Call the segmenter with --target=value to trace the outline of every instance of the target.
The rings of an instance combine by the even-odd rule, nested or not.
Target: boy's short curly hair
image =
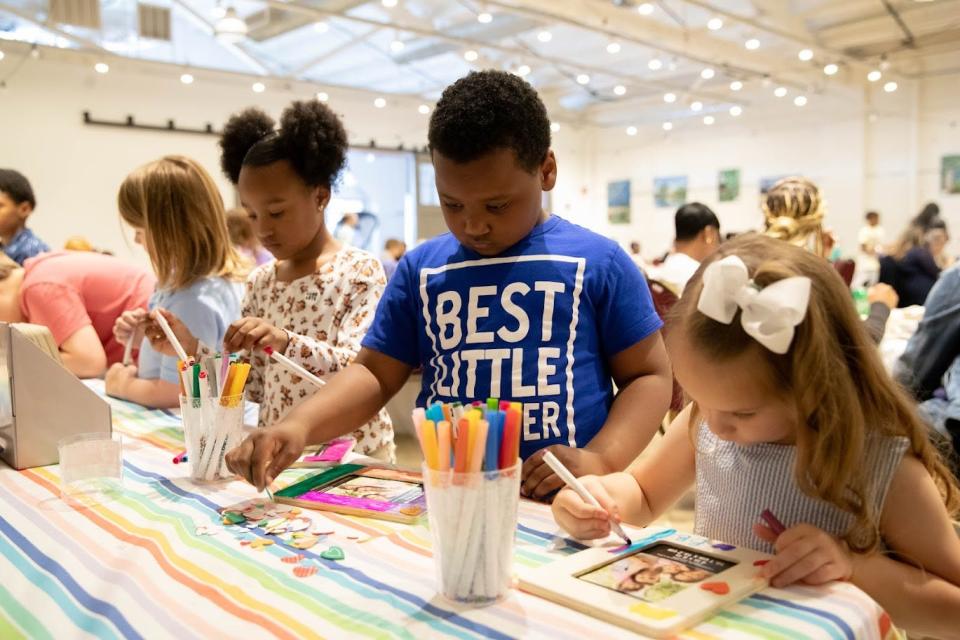
[[[280,160],[288,160],[306,185],[331,187],[344,166],[349,142],[346,132],[338,116],[326,105],[317,101],[296,101],[284,110],[280,120],[280,128],[276,130],[274,120],[261,110],[250,108],[232,116],[227,122],[220,140],[222,169],[232,183],[237,184],[242,166],[264,166]]]
[[[6,194],[14,203],[19,205],[24,202],[30,203],[31,209],[36,208],[36,199],[32,188],[29,182],[25,176],[14,169],[0,168],[0,191]]]
[[[458,163],[471,162],[499,148],[508,148],[515,151],[520,167],[532,173],[544,161],[551,144],[550,122],[545,105],[531,85],[519,77],[507,72],[491,70],[470,73],[445,89],[431,117],[428,138],[431,149]]]

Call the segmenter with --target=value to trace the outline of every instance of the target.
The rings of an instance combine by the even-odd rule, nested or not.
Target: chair
[[[854,260],[848,259],[841,259],[834,262],[834,266],[848,287],[850,287],[853,280],[856,265]]]
[[[679,296],[667,285],[656,280],[647,279],[647,283],[649,288],[655,309],[662,319],[667,315],[675,303],[679,300]],[[684,398],[682,389],[674,378],[673,385],[673,389],[670,407],[670,411],[668,415],[670,419],[684,407]]]

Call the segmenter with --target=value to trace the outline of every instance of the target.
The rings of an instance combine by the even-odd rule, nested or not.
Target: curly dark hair
[[[264,166],[280,160],[288,160],[298,175],[307,185],[331,187],[345,164],[348,145],[347,134],[339,118],[329,107],[318,101],[296,101],[284,110],[280,120],[280,128],[276,130],[274,120],[260,109],[250,108],[232,116],[226,124],[220,140],[222,169],[232,183],[237,184],[242,166]]]
[[[0,168],[0,192],[4,193],[18,205],[28,201],[32,209],[36,207],[36,199],[30,183],[24,175],[13,169]]]
[[[431,149],[458,163],[471,162],[499,148],[509,148],[515,152],[521,168],[532,173],[544,161],[551,144],[550,122],[545,106],[532,86],[521,78],[507,72],[491,70],[470,73],[445,89],[430,119],[428,138]]]

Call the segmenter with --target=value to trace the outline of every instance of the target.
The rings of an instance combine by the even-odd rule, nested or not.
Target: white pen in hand
[[[548,451],[543,455],[544,462],[573,490],[587,503],[598,508],[603,508],[596,499],[584,486],[552,453]],[[632,545],[631,539],[626,534],[618,523],[611,518],[610,522],[612,530],[625,541],[627,545]]]
[[[269,346],[265,346],[264,351],[267,355],[287,368],[293,373],[319,387],[324,386],[324,381],[287,357],[279,353]]]

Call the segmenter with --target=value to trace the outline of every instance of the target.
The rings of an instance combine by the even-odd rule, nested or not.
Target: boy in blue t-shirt
[[[654,309],[645,280],[628,255],[615,242],[542,211],[542,192],[553,189],[557,173],[546,109],[531,85],[511,74],[492,70],[469,74],[446,89],[430,120],[429,140],[443,215],[450,232],[426,242],[403,257],[385,292],[356,361],[276,425],[255,434],[227,456],[229,467],[262,489],[307,446],[348,433],[369,419],[400,389],[415,367],[424,367],[419,405],[495,397],[523,403],[520,456],[524,459],[522,493],[544,499],[563,485],[541,458],[549,449],[577,476],[624,469],[649,442],[668,407],[672,386],[670,369],[659,331],[662,324]]]

